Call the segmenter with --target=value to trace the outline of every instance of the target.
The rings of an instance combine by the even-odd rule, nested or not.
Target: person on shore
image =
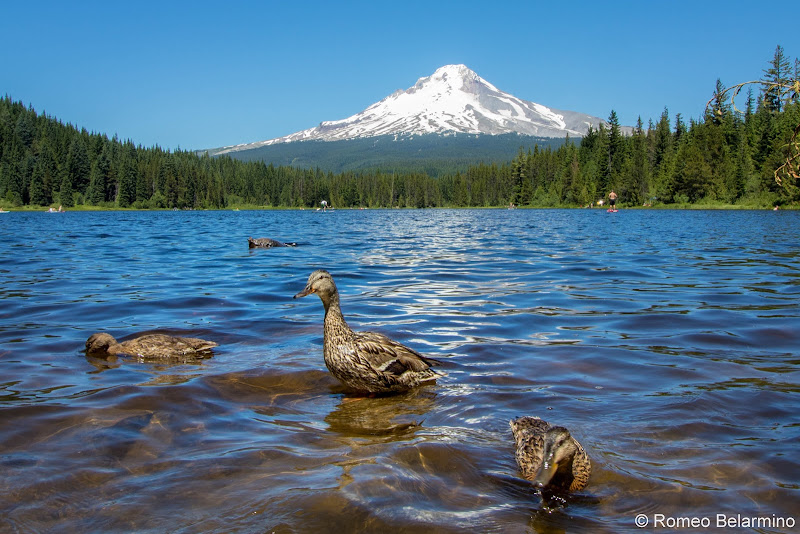
[[[608,196],[609,199],[610,209],[614,210],[618,209],[616,207],[616,203],[617,195],[612,189]]]

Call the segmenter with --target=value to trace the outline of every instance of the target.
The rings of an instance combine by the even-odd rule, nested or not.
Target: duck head
[[[337,289],[332,277],[328,271],[324,270],[316,270],[309,277],[305,289],[296,294],[294,298],[304,297],[310,294],[314,293],[318,295],[322,301],[326,310],[331,302],[338,296]]]
[[[117,343],[114,337],[107,333],[94,333],[86,342],[86,350],[87,354],[105,354],[111,346]]]
[[[556,426],[548,428],[545,434],[542,455],[542,463],[533,481],[535,486],[542,488],[551,484],[564,485],[559,482],[572,479],[572,464],[577,452],[576,443],[567,428]],[[565,487],[570,487],[568,482]]]

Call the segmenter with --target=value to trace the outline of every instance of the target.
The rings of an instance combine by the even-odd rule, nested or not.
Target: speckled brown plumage
[[[157,361],[161,362],[170,361],[182,362],[193,359],[201,359],[210,356],[210,351],[217,343],[197,338],[178,337],[161,334],[149,334],[119,343],[109,333],[96,333],[89,337],[86,343],[86,350],[88,355],[101,357],[114,356],[121,354],[135,356],[143,360]]]
[[[269,238],[259,238],[255,239],[249,236],[248,240],[249,248],[266,248],[281,247],[296,246],[296,243],[285,243]]]
[[[579,442],[573,438],[565,427],[553,426],[537,417],[521,417],[510,422],[516,445],[516,460],[524,478],[533,482],[539,488],[547,487],[564,491],[579,491],[587,485],[591,470],[591,463],[587,454]]]
[[[304,290],[295,295],[295,299],[314,293],[319,296],[325,309],[323,337],[323,354],[326,365],[332,374],[347,386],[361,393],[379,394],[405,391],[424,383],[435,381],[440,374],[431,369],[431,365],[438,365],[437,361],[423,356],[417,352],[379,333],[373,332],[355,332],[347,325],[340,308],[338,291],[330,273],[324,270],[318,270],[311,274]]]

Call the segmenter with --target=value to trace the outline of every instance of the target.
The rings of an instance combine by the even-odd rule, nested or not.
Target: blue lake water
[[[0,530],[14,532],[583,532],[631,531],[638,513],[648,519],[697,517],[716,523],[717,515],[800,519],[800,212],[711,211],[488,210],[285,211],[9,213],[0,218]],[[322,306],[318,298],[292,299],[317,267],[331,271],[341,292],[343,312],[352,328],[378,330],[442,362],[446,376],[433,385],[393,397],[354,400],[327,371],[322,360]],[[532,486],[518,475],[508,420],[530,414],[570,428],[594,461],[589,486],[555,509],[544,509]],[[101,330],[123,339],[142,332],[162,332],[206,338],[220,343],[212,358],[188,364],[152,364],[129,358],[96,359],[83,354],[85,339]],[[293,248],[247,249],[248,236],[299,242]]]

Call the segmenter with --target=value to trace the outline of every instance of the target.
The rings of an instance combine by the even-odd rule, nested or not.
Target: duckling
[[[261,238],[253,239],[252,237],[248,237],[249,248],[268,248],[279,247],[296,246],[296,243],[285,243],[269,238]]]
[[[317,270],[310,275],[305,289],[296,294],[294,299],[314,293],[319,296],[325,309],[323,337],[323,352],[325,364],[333,375],[348,387],[359,392],[373,395],[406,391],[421,384],[434,382],[441,374],[432,370],[430,366],[441,365],[438,361],[423,356],[417,352],[379,333],[373,332],[355,332],[348,326],[341,311],[338,291],[330,273],[324,270]]]
[[[86,351],[88,355],[100,357],[115,356],[119,354],[138,356],[141,360],[162,361],[183,361],[208,357],[210,349],[219,345],[214,342],[196,338],[177,337],[161,334],[148,334],[120,343],[116,341],[114,337],[107,333],[95,333],[86,340]]]
[[[573,438],[566,428],[559,426],[553,426],[539,418],[526,416],[509,421],[516,444],[516,459],[523,477],[533,482],[537,488],[551,488],[563,491],[579,491],[587,485],[591,470],[591,463],[587,454],[579,442]]]

